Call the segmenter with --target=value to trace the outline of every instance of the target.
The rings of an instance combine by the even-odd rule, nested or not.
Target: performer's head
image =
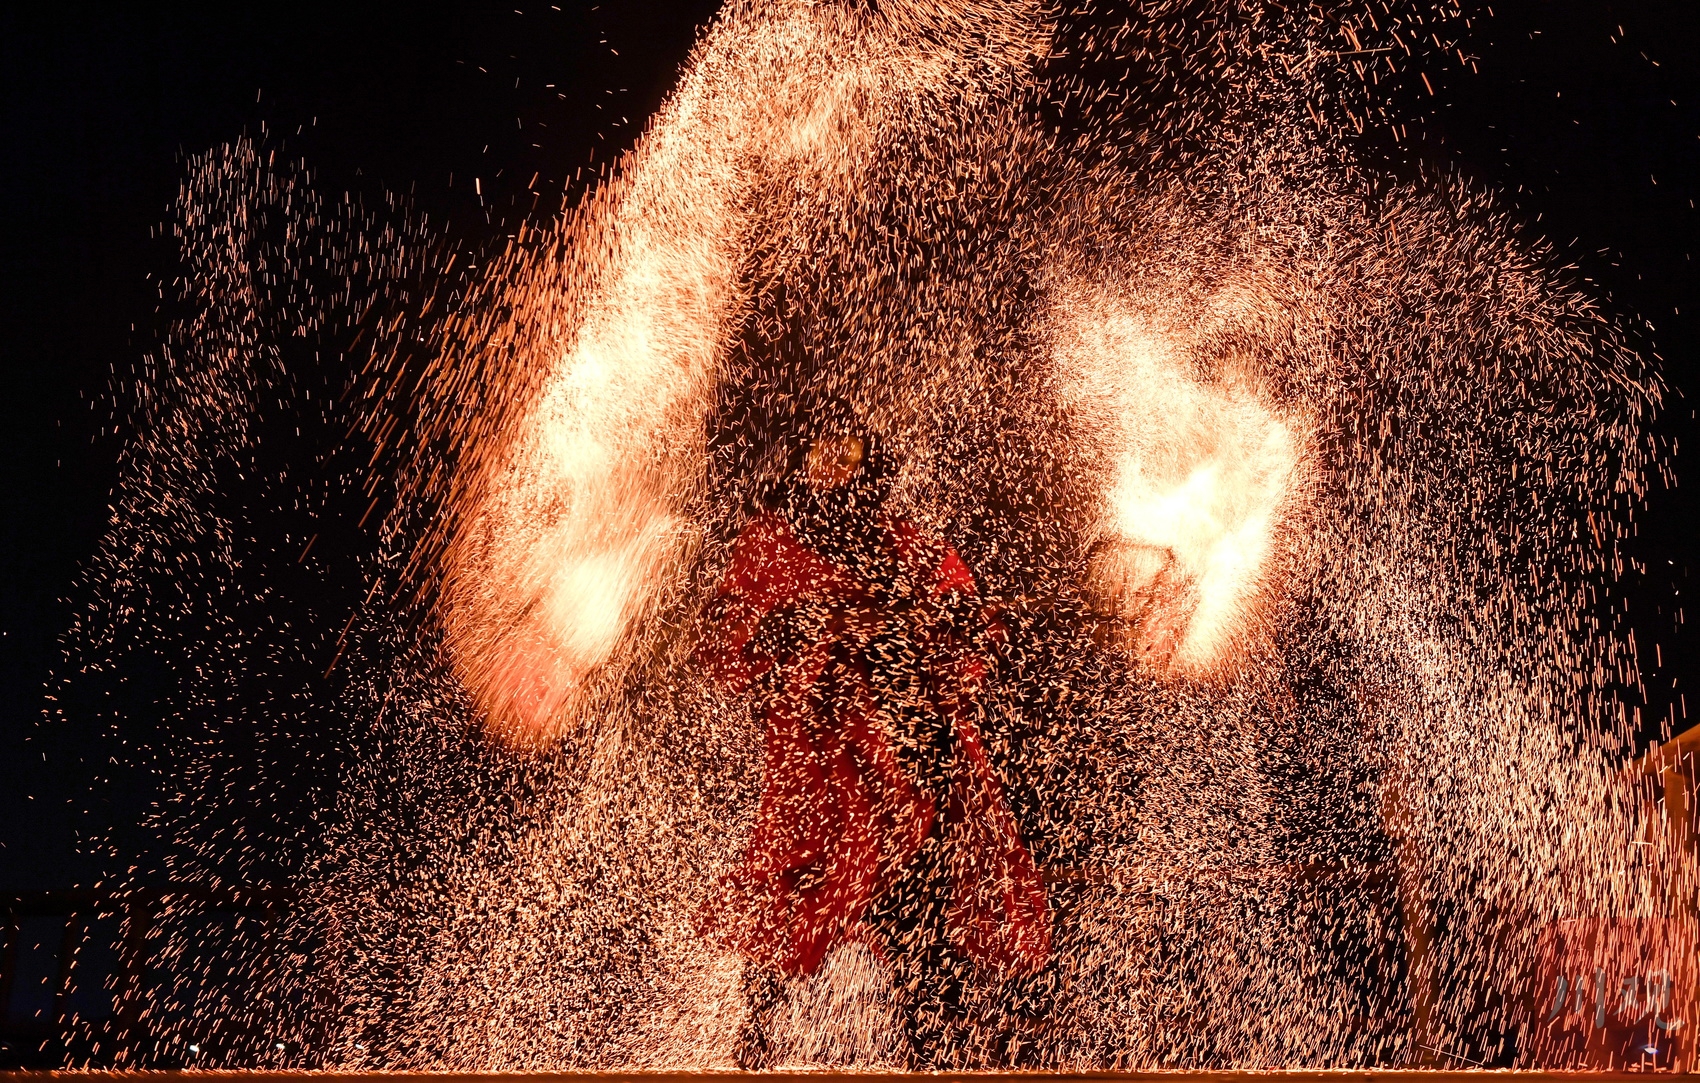
[[[809,488],[817,493],[839,489],[849,484],[862,467],[867,452],[867,441],[863,436],[849,433],[819,433],[810,440],[804,464],[804,479]]]
[[[800,540],[817,551],[875,581],[884,581],[892,573],[879,522],[879,513],[891,484],[891,471],[877,434],[851,405],[838,397],[823,396],[807,401],[795,416],[789,476],[779,507]]]
[[[810,521],[813,529],[840,529],[876,514],[890,487],[890,471],[878,437],[851,404],[835,396],[821,395],[804,400],[793,417],[792,448],[784,501],[794,522]]]
[[[795,418],[796,457],[792,461],[792,487],[818,500],[868,511],[882,502],[889,482],[887,465],[879,439],[857,409],[842,397],[822,394],[805,399]]]

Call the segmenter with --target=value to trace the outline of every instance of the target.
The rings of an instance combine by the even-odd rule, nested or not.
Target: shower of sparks
[[[965,77],[973,61],[1010,66],[1031,51],[958,55],[926,49],[896,33],[875,33],[847,11],[801,7],[711,37],[615,183],[605,188],[581,214],[572,266],[548,303],[565,309],[556,325],[535,335],[523,362],[541,387],[512,428],[513,449],[482,479],[477,506],[450,557],[448,637],[466,683],[494,732],[526,744],[555,738],[586,702],[587,687],[609,664],[632,630],[653,617],[670,579],[694,554],[698,527],[688,511],[706,458],[705,411],[715,383],[717,356],[737,314],[741,249],[764,223],[760,201],[782,191],[819,200],[856,183],[894,108]],[[990,22],[994,31],[1034,21],[1018,9]]]
[[[700,658],[713,593],[757,496],[781,477],[774,446],[790,403],[824,391],[853,403],[900,464],[890,507],[954,544],[1007,631],[985,691],[986,746],[1049,892],[1054,958],[1037,976],[978,975],[932,1045],[907,1041],[897,964],[856,938],[777,990],[761,1018],[771,1065],[1098,1068],[1400,1065],[1447,1057],[1553,1064],[1544,969],[1598,958],[1586,927],[1623,958],[1692,956],[1693,857],[1671,846],[1618,760],[1640,724],[1618,693],[1637,684],[1635,645],[1615,622],[1621,543],[1664,460],[1648,433],[1662,385],[1610,317],[1570,287],[1483,193],[1462,185],[1402,185],[1353,161],[1351,135],[1403,129],[1367,103],[1462,14],[1376,0],[1305,9],[1244,0],[1058,5],[1003,0],[735,1],[718,16],[637,145],[574,211],[472,267],[404,209],[339,204],[247,143],[193,160],[179,205],[182,317],[137,380],[120,486],[57,694],[66,719],[104,718],[132,740],[99,674],[160,692],[174,739],[134,745],[174,798],[155,820],[173,877],[202,885],[289,875],[300,898],[276,951],[204,935],[182,903],[147,950],[206,979],[152,992],[161,1056],[365,1068],[730,1067],[756,1010],[745,961],[709,928],[756,816],[763,734],[749,702],[714,683]],[[291,583],[325,553],[333,505],[381,527],[348,614],[291,603]],[[236,811],[335,740],[342,744],[312,832]],[[266,514],[291,543],[275,552],[257,539]]]

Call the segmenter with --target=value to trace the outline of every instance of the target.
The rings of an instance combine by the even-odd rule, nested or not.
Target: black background
[[[12,6],[0,18],[0,713],[0,892],[88,885],[105,870],[74,846],[74,827],[93,764],[68,732],[42,723],[43,687],[56,660],[78,569],[102,533],[120,438],[110,429],[109,381],[158,341],[156,275],[170,266],[170,250],[153,233],[167,217],[188,155],[249,133],[306,158],[325,187],[388,185],[453,230],[485,235],[527,213],[547,214],[632,137],[666,91],[713,4],[710,0],[537,4],[502,5],[305,7],[297,3],[94,9],[66,5]],[[1676,391],[1700,394],[1700,301],[1694,260],[1700,229],[1700,31],[1689,0],[1518,2],[1498,3],[1463,44],[1464,59],[1384,88],[1410,131],[1403,152],[1434,176],[1453,172],[1499,192],[1516,217],[1550,240],[1617,312],[1644,319]],[[1672,620],[1693,578],[1694,496],[1682,488],[1657,494],[1637,549],[1647,567],[1632,604],[1654,718],[1676,701],[1700,665],[1695,638]],[[1682,445],[1696,428],[1695,404],[1678,394],[1660,424]]]

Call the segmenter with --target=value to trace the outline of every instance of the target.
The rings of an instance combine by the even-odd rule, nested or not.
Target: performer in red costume
[[[974,577],[952,547],[881,509],[889,473],[874,441],[841,405],[817,412],[815,431],[791,479],[744,528],[719,587],[716,631],[702,651],[730,688],[755,694],[766,729],[764,781],[757,818],[722,924],[766,978],[771,1002],[784,977],[814,974],[834,946],[858,938],[885,956],[907,981],[911,1037],[923,1046],[972,969],[993,975],[1031,974],[1044,966],[1050,954],[1050,918],[1044,888],[981,739],[976,697],[987,670],[982,647],[1000,631],[975,597]],[[763,1065],[761,1033],[747,1033],[741,1057],[750,1068]]]

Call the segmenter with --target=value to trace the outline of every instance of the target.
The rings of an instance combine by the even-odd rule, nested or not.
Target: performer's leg
[[[1038,1069],[1052,1066],[1040,1059],[1047,1045],[1046,1037],[1061,997],[1061,973],[1055,956],[1036,974],[1012,976],[1003,982],[996,999],[996,1036],[991,1053],[994,1067],[1006,1069]]]
[[[937,833],[924,844],[899,881],[873,905],[867,920],[882,933],[893,970],[896,1001],[901,1010],[914,1069],[954,1067],[961,1058],[960,1040],[964,1023],[963,996],[970,967],[950,942],[946,921],[951,882],[942,857],[942,840]]]
[[[742,985],[748,1014],[740,1030],[734,1056],[738,1068],[749,1071],[771,1068],[774,1054],[770,1041],[774,1020],[784,994],[785,977],[772,966],[748,959],[744,966]]]

